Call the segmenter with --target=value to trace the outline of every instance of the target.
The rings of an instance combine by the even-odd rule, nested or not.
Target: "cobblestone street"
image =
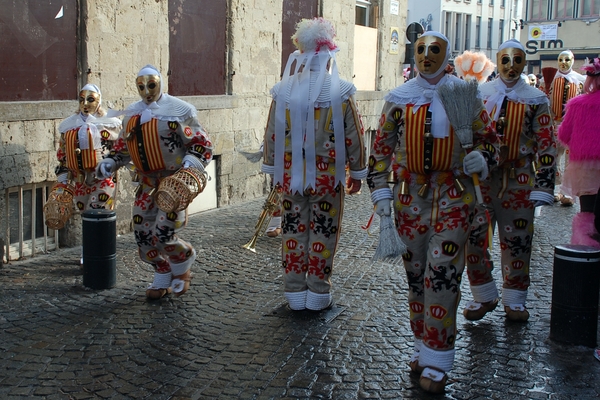
[[[3,361],[0,367],[0,398],[5,399],[272,399],[423,399],[429,397],[419,388],[418,379],[408,368],[412,342],[408,319],[406,280],[401,260],[395,263],[371,262],[378,235],[370,236],[359,226],[366,224],[372,209],[367,191],[353,197],[347,196],[343,229],[333,276],[335,306],[330,311],[293,313],[285,309],[280,266],[280,240],[259,237],[256,254],[240,247],[250,239],[264,199],[192,215],[181,237],[192,242],[199,253],[190,290],[182,297],[169,296],[158,301],[146,301],[145,288],[152,279],[151,268],[138,260],[133,233],[117,238],[117,286],[111,289],[94,291],[83,287],[79,260],[81,248],[63,249],[27,260],[7,263],[0,270],[4,288],[0,294],[0,349]],[[568,243],[572,218],[579,207],[545,207],[537,220],[528,304],[531,315],[528,324],[508,323],[500,307],[479,322],[467,322],[462,316],[463,305],[471,298],[465,273],[459,315],[456,360],[445,395],[431,398],[464,399],[588,399],[600,397],[600,363],[593,358],[592,348],[558,343],[549,339],[554,246]],[[496,268],[496,284],[500,285],[499,272]]]

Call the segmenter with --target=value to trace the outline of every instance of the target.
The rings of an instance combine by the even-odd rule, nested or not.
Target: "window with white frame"
[[[446,37],[449,38],[451,33],[452,13],[450,12],[444,12],[444,32],[443,32]]]
[[[498,48],[504,41],[504,21],[505,20],[501,19],[499,21],[499,31],[498,44]]]
[[[554,19],[569,19],[574,17],[573,13],[575,8],[575,0],[555,0],[554,5]]]
[[[475,36],[475,48],[480,50],[481,46],[481,25],[482,17],[478,16],[476,17]]]
[[[489,18],[488,20],[487,39],[487,49],[491,49],[492,47],[492,35],[493,29],[492,31],[493,25],[493,18]]]
[[[461,40],[462,20],[462,14],[458,13],[455,16],[455,30],[454,35],[455,33],[454,42],[454,51],[460,52],[461,50],[462,38]]]
[[[591,17],[595,16],[596,17],[600,15],[600,0],[580,0],[581,8],[581,17]]]
[[[367,27],[377,28],[377,7],[373,4],[371,0],[356,0],[355,24]]]
[[[464,44],[464,49],[466,50],[470,50],[471,48],[470,44],[471,28],[472,16],[470,15],[465,15],[465,31],[464,35],[465,39]]]
[[[530,4],[529,15],[532,16],[528,19],[535,21],[544,20],[548,20],[548,12],[549,0],[531,0]]]

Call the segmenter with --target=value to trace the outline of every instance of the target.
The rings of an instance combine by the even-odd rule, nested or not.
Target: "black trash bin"
[[[83,211],[82,218],[83,224],[82,228],[83,266],[83,285],[92,289],[108,289],[114,287],[116,283],[116,214],[114,211],[101,209]]]
[[[599,294],[600,288],[600,250],[592,247],[579,245],[560,245],[555,247],[553,276],[550,335],[551,339],[576,345],[595,347],[597,343]]]

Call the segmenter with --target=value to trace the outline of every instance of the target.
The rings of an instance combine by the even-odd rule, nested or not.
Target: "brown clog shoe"
[[[499,302],[498,298],[491,301],[483,303],[473,302],[469,302],[463,312],[464,317],[468,320],[472,321],[476,321],[481,319],[489,312],[493,311],[497,306]],[[476,308],[478,304],[480,307]]]

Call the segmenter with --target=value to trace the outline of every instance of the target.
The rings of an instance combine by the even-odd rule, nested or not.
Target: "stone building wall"
[[[268,189],[267,178],[259,172],[260,163],[250,156],[259,150],[270,104],[269,89],[280,80],[282,0],[228,0],[228,27],[226,60],[228,77],[227,94],[220,96],[187,96],[181,98],[196,106],[200,123],[204,126],[215,146],[218,208],[265,195]],[[162,72],[163,88],[168,87],[169,43],[168,0],[88,0],[81,3],[87,6],[80,15],[85,33],[80,39],[81,85],[90,81],[102,89],[104,107],[122,109],[139,98],[134,84],[137,71],[146,64],[153,64]],[[78,104],[74,101],[0,102],[0,209],[5,210],[6,202],[5,189],[22,185],[55,180],[56,153],[59,137],[57,126],[64,118],[77,110]],[[340,47],[337,57],[340,74],[343,79],[352,80],[353,72],[355,0],[321,0],[320,5],[322,15],[334,22],[337,32],[336,41]],[[366,129],[375,129],[385,93],[402,81],[403,45],[400,54],[394,56],[383,50],[379,56],[377,91],[356,93]],[[129,232],[133,192],[128,172],[121,170],[119,174],[119,195],[117,201],[118,232]],[[406,2],[401,0],[400,15],[389,15],[389,0],[379,0],[380,8],[379,28],[380,46],[389,44],[390,26],[399,26],[403,32],[406,22]],[[66,245],[77,245],[80,223],[76,218],[62,234]],[[6,219],[4,211],[0,215],[0,239],[4,238]]]

